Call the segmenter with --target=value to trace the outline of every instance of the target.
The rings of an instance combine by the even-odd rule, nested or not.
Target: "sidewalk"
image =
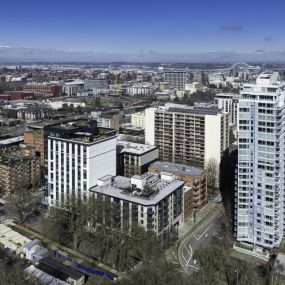
[[[214,221],[223,215],[224,211],[224,209],[223,204],[219,203],[209,203],[203,208],[203,212],[201,212],[198,218],[198,212],[196,215],[196,221],[192,220],[185,224],[185,229],[188,229],[188,232],[181,237],[177,246],[176,254],[176,258],[181,266],[185,272],[188,272],[186,267],[182,260],[181,255],[182,249],[187,242],[200,230],[207,225],[211,224]]]
[[[167,260],[177,262],[178,260],[177,253],[178,255],[178,250],[188,237],[192,235],[195,231],[198,228],[207,220],[212,218],[212,216],[216,214],[215,213],[219,212],[223,209],[223,205],[212,202],[210,202],[204,206],[200,211],[196,213],[196,221],[194,222],[193,216],[188,222],[184,223],[179,227],[178,234],[179,239],[175,242],[175,244],[168,249],[165,253]]]

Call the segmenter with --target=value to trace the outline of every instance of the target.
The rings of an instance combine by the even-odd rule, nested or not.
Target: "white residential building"
[[[127,94],[131,95],[129,96],[140,95],[149,95],[153,94],[153,90],[154,90],[152,85],[147,83],[145,84],[138,84],[131,86],[127,87],[126,90]]]
[[[109,175],[98,179],[98,185],[89,190],[97,197],[100,196],[106,201],[116,203],[118,207],[120,216],[118,216],[118,211],[115,211],[113,219],[118,219],[114,225],[123,229],[131,228],[138,225],[148,230],[154,231],[157,235],[161,235],[165,231],[169,231],[173,228],[177,228],[183,221],[183,201],[184,181],[176,180],[174,174],[164,172],[159,175],[148,173],[141,175],[135,175],[130,178],[119,176],[113,177]]]
[[[84,102],[80,102],[66,101],[48,101],[44,103],[44,104],[48,106],[52,109],[57,110],[63,108],[64,105],[69,106],[67,107],[73,106],[75,108],[80,107],[84,107],[86,106]]]
[[[89,189],[97,184],[97,180],[104,175],[116,175],[116,148],[117,138],[116,131],[109,129],[101,129],[92,121],[90,128],[82,129],[82,122],[78,122],[55,125],[49,129],[48,144],[48,187],[49,205],[54,206],[60,205],[69,198],[74,197],[86,201],[89,195]]]
[[[237,119],[238,105],[239,96],[238,94],[230,93],[218,93],[215,97],[214,102],[214,106],[229,114],[229,123],[230,125],[234,125],[237,123]]]
[[[264,247],[271,248],[279,246],[284,234],[284,132],[285,108],[284,104],[285,94],[285,85],[278,81],[278,73],[262,73],[257,79],[255,84],[244,84],[239,102],[238,125],[239,138],[238,141],[238,162],[236,188],[236,237],[238,241],[247,242]]]

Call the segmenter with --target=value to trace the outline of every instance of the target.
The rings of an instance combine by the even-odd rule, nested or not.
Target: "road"
[[[200,225],[191,233],[187,234],[181,242],[178,248],[178,260],[176,256],[177,263],[179,263],[184,271],[189,274],[191,274],[195,271],[199,270],[198,266],[195,259],[193,257],[195,250],[202,246],[206,245],[211,243],[212,237],[221,238],[218,233],[220,232],[222,219],[223,221],[224,210],[221,204],[217,204],[217,206],[210,215],[207,216],[204,221],[202,221]]]

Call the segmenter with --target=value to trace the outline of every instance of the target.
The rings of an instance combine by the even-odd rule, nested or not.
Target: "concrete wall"
[[[149,108],[145,110],[145,144],[154,145],[155,145],[155,137],[154,133],[155,129],[155,112],[156,108]]]

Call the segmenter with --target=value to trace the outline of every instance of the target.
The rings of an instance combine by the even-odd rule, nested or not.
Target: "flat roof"
[[[0,224],[0,243],[4,245],[4,247],[7,247],[13,250],[15,250],[20,247],[18,245],[23,246],[28,243],[32,241],[28,238],[15,231],[9,227],[3,224]]]
[[[0,141],[0,146],[3,146],[15,143],[16,143],[20,142],[19,143],[24,141],[24,136],[17,136],[19,137],[15,137],[3,140]]]
[[[172,107],[168,109],[165,111],[171,112],[188,113],[196,114],[207,115],[216,115],[220,113],[220,109],[212,108],[200,108],[202,107],[185,108]]]
[[[169,162],[165,162],[157,161],[150,165],[150,167],[153,167],[160,171],[173,173],[177,173],[190,176],[198,176],[204,173],[204,169],[196,167],[184,165],[185,164],[178,164]]]
[[[42,282],[42,284],[53,285],[68,285],[70,284],[66,282],[56,278],[45,272],[39,269],[32,265],[31,265],[23,271],[25,271],[27,273],[32,276],[36,278]]]
[[[84,277],[84,274],[80,272],[53,259],[48,257],[46,257],[40,260],[40,265],[42,264],[47,266],[50,268],[62,273],[75,280],[81,279],[83,275]]]
[[[101,194],[116,198],[122,200],[141,205],[148,206],[156,205],[158,203],[173,192],[180,187],[186,182],[177,180],[169,181],[163,180],[159,178],[159,175],[149,173],[145,173],[142,177],[138,177],[141,179],[145,178],[147,180],[146,185],[150,186],[156,192],[148,197],[144,196],[140,196],[136,191],[128,191],[131,187],[131,178],[120,176],[114,177],[112,183],[108,185],[100,186],[95,186],[90,188],[90,192]],[[139,179],[136,176],[132,178]]]
[[[194,114],[209,115],[215,115],[220,114],[222,113],[220,109],[214,107],[204,108],[201,107],[184,105],[180,104],[166,103],[164,108],[157,109],[159,110],[157,111],[169,112],[188,113]]]
[[[159,147],[150,145],[144,144],[142,144],[125,141],[119,141],[118,139],[117,144],[118,145],[123,146],[123,149],[119,152],[122,153],[127,153],[138,154],[140,155],[156,149]]]

